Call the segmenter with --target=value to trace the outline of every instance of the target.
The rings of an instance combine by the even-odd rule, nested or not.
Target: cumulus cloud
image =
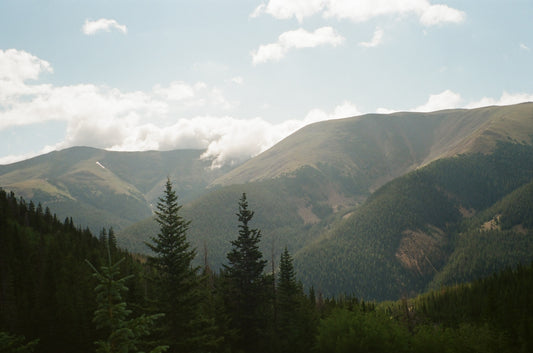
[[[461,108],[471,109],[489,106],[501,106],[510,105],[533,101],[533,94],[527,93],[513,93],[503,92],[500,98],[484,97],[478,100],[465,103],[460,94],[450,90],[446,90],[438,94],[430,95],[428,101],[424,104],[413,109],[410,111],[424,112],[428,112],[446,109]],[[392,110],[381,109],[380,113],[390,113],[395,112]]]
[[[367,42],[360,42],[359,45],[365,47],[375,47],[381,44],[382,43],[384,31],[380,28],[376,28],[376,29],[371,40]]]
[[[285,32],[280,35],[277,42],[264,45],[261,45],[256,51],[252,53],[252,59],[254,64],[264,63],[270,61],[278,61],[285,56],[287,52],[291,49],[311,48],[323,45],[327,45],[338,46],[344,42],[344,38],[335,31],[332,27],[327,26],[316,29],[314,32],[309,32],[301,28],[296,30]]]
[[[199,101],[206,102],[219,113],[227,101],[220,90],[203,82],[191,83],[176,81],[166,85],[157,85],[150,91],[123,92],[117,89],[89,84],[82,84],[67,86],[57,86],[35,82],[42,73],[53,71],[49,63],[23,51],[8,50],[0,53],[0,130],[17,125],[30,125],[54,120],[66,122],[65,136],[62,141],[53,146],[47,146],[39,153],[79,145],[84,145],[107,149],[126,151],[151,150],[167,150],[183,148],[205,149],[203,157],[211,161],[213,167],[240,162],[261,153],[292,133],[306,125],[319,121],[355,116],[362,114],[354,103],[345,101],[329,111],[313,109],[302,119],[295,119],[277,123],[271,123],[259,117],[251,119],[236,118],[230,115],[198,114],[194,109],[182,114],[175,114],[182,106]],[[504,92],[499,99],[485,98],[465,105],[460,95],[450,90],[446,90],[438,94],[431,95],[426,103],[413,110],[420,111],[429,111],[447,108],[513,104],[533,100],[533,94],[520,93],[514,94]],[[0,158],[0,163],[10,163],[33,156],[33,153],[19,156],[8,156]]]
[[[256,17],[263,13],[266,13],[278,19],[288,19],[294,17],[300,22],[305,18],[320,13],[327,18],[333,17],[339,19],[347,19],[357,22],[364,22],[380,16],[392,16],[397,17],[412,14],[418,16],[421,24],[425,26],[431,26],[444,23],[458,23],[464,21],[466,14],[462,11],[450,7],[442,4],[432,4],[427,0],[361,0],[357,1],[345,0],[270,0],[267,4],[263,4],[257,7],[251,15],[252,17]]]
[[[357,110],[353,104],[346,102],[340,105],[330,114],[315,110],[303,119],[286,121],[278,124],[273,124],[261,118],[241,119],[226,115],[197,114],[205,105],[220,113],[229,104],[222,91],[203,82],[191,83],[177,81],[164,85],[157,85],[149,92],[125,92],[110,87],[85,84],[57,86],[26,81],[38,80],[41,73],[53,71],[49,63],[23,51],[9,50],[0,54],[0,131],[13,126],[29,125],[51,121],[66,121],[66,129],[64,139],[53,146],[47,146],[36,154],[79,145],[122,151],[153,150],[167,150],[183,148],[206,149],[203,157],[212,161],[213,167],[240,162],[262,152],[303,126],[316,121],[356,114]],[[0,163],[10,163],[33,156],[33,153],[17,156],[8,156],[0,158]],[[236,78],[238,84],[242,78]]]
[[[0,79],[3,83],[7,81],[22,82],[28,80],[36,80],[42,72],[53,72],[52,68],[49,62],[43,60],[24,51],[20,51],[15,49],[9,49],[4,51],[0,49]]]
[[[266,4],[262,4],[257,7],[251,15],[251,17],[258,17],[260,14],[265,13],[269,14],[278,19],[288,19],[294,17],[301,23],[305,17],[311,16],[321,11],[327,1],[321,0],[271,0]]]
[[[521,49],[525,51],[530,51],[530,48],[526,45],[524,43],[520,43],[519,45],[520,49]]]
[[[497,99],[492,98],[488,97],[484,97],[480,100],[468,103],[464,108],[476,108],[495,105],[500,106],[511,105],[526,102],[533,102],[533,94],[525,93],[509,93],[504,91],[501,97]]]
[[[109,32],[113,29],[115,29],[124,34],[128,33],[127,32],[127,27],[118,23],[115,19],[108,19],[103,18],[93,21],[86,19],[84,24],[82,27],[82,32],[87,35],[93,35],[97,33],[102,31]]]
[[[451,8],[446,5],[436,4],[438,5],[431,5],[427,6],[420,11],[420,22],[425,26],[431,26],[449,22],[450,23],[460,23],[464,21],[467,15],[462,11],[452,8]]]
[[[460,95],[450,90],[446,90],[438,94],[431,95],[426,103],[413,109],[413,111],[422,112],[428,112],[446,109],[459,107],[461,105],[462,99]]]

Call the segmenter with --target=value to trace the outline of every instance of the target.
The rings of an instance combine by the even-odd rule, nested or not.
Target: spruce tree
[[[268,282],[263,272],[266,264],[258,247],[261,236],[260,230],[250,227],[249,223],[254,216],[254,212],[249,210],[245,192],[239,202],[238,222],[239,234],[237,239],[231,242],[232,248],[227,257],[229,264],[224,266],[228,283],[228,289],[226,295],[226,301],[233,328],[239,332],[239,340],[236,347],[247,352],[258,351],[258,342],[266,325],[261,321],[265,316],[263,311],[268,291]]]
[[[277,308],[276,337],[279,342],[278,352],[307,352],[311,350],[313,344],[314,334],[314,329],[317,319],[314,306],[305,295],[301,284],[296,279],[292,257],[286,246],[280,258],[280,263],[276,296],[277,302]]]
[[[133,319],[127,319],[132,310],[127,309],[127,304],[122,298],[122,294],[128,290],[125,283],[131,276],[127,276],[120,278],[116,278],[121,273],[119,267],[124,258],[117,262],[113,263],[111,257],[110,250],[108,246],[108,266],[101,266],[99,272],[88,260],[87,262],[94,271],[94,277],[99,281],[94,291],[96,292],[97,308],[95,312],[93,321],[98,329],[106,333],[106,338],[95,342],[97,353],[127,353],[131,351],[137,351],[142,342],[141,338],[149,334],[153,327],[155,320],[159,319],[162,315],[158,314],[147,316],[143,315]],[[158,353],[163,352],[169,347],[163,346],[159,346],[150,351],[152,353]]]
[[[159,198],[155,219],[160,226],[160,230],[156,237],[151,238],[152,243],[146,243],[155,255],[150,258],[150,262],[156,268],[157,310],[165,314],[162,341],[169,344],[171,352],[192,352],[200,350],[205,341],[197,339],[202,336],[205,326],[201,313],[200,278],[198,274],[199,268],[192,265],[196,252],[189,243],[187,237],[190,221],[185,220],[180,214],[181,207],[178,203],[178,198],[169,179],[167,179],[163,196]]]

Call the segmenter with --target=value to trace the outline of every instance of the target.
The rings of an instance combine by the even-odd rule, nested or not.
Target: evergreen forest
[[[235,236],[226,255],[226,265],[215,271],[209,267],[208,250],[192,247],[188,238],[190,221],[183,217],[180,202],[171,182],[167,181],[154,213],[160,231],[145,243],[151,250],[151,256],[136,255],[118,247],[114,229],[102,229],[97,235],[75,226],[71,217],[61,220],[47,208],[0,189],[0,352],[303,352],[531,352],[533,348],[533,265],[518,265],[467,283],[439,287],[418,296],[385,302],[366,301],[351,294],[328,297],[313,288],[304,288],[294,267],[292,254],[285,247],[278,259],[267,259],[260,249],[262,233],[254,224],[255,211],[250,208],[246,192],[235,203]],[[201,266],[196,265],[195,258],[205,259]]]

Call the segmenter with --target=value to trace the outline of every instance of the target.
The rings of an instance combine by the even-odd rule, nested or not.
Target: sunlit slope
[[[263,153],[215,180],[213,184],[228,185],[273,178],[291,173],[303,166],[311,166],[322,170],[335,169],[340,173],[354,179],[361,188],[373,190],[388,181],[409,171],[438,159],[463,153],[478,152],[488,152],[494,149],[496,141],[512,141],[530,144],[533,133],[533,103],[525,103],[511,106],[490,107],[468,110],[464,109],[422,113],[403,112],[387,115],[371,114],[350,118],[320,122],[306,126]]]
[[[148,217],[151,213],[151,206],[159,195],[166,178],[170,177],[175,183],[177,190],[185,200],[193,198],[204,192],[206,185],[225,170],[210,170],[209,162],[200,158],[202,150],[184,150],[164,152],[115,152],[83,147],[76,147],[54,152],[10,165],[0,166],[0,186],[5,189],[14,191],[19,195],[49,207],[61,217],[72,216],[76,223],[84,227],[89,226],[94,230],[104,227],[114,226],[120,228]]]
[[[256,211],[255,226],[263,230],[264,240],[261,248],[265,254],[276,253],[286,244],[303,264],[307,253],[316,245],[309,245],[321,237],[328,238],[358,207],[375,189],[396,177],[425,166],[428,160],[460,154],[472,155],[473,151],[480,152],[479,158],[493,151],[498,141],[529,143],[533,124],[533,104],[523,104],[509,107],[494,107],[472,110],[455,110],[424,114],[404,113],[389,115],[373,115],[325,122],[307,127],[290,136],[269,150],[214,181],[216,189],[191,202],[186,202],[183,211],[186,218],[192,220],[190,232],[191,242],[202,252],[206,247],[211,267],[217,268],[223,263],[231,242],[236,236],[236,205],[242,191],[249,193],[249,201]],[[439,257],[432,266],[443,264],[449,253],[440,225],[425,231],[415,228],[403,229],[407,235],[399,253],[405,264],[422,273],[423,280],[409,278],[414,283],[401,287],[409,291],[417,291],[431,280],[433,273],[421,253],[431,253]],[[335,280],[347,269],[349,278],[357,278],[350,269],[354,266],[348,253],[368,245],[370,239],[379,238],[384,233],[380,230],[368,233],[370,238],[361,238],[362,243],[356,245],[335,240],[325,253],[310,257],[316,266],[304,274],[307,285],[312,285],[315,278],[320,279],[321,262],[334,265],[326,276],[330,283],[321,284],[328,293],[354,290],[351,282]],[[435,207],[443,207],[447,198],[441,193],[451,185],[462,186],[456,193],[462,194],[477,193],[486,194],[479,187],[484,167],[471,161],[465,166],[460,166],[457,159],[454,163],[442,165],[441,178],[443,189],[437,193],[430,182],[428,192],[408,197],[422,196],[444,202],[428,205],[417,199],[417,208],[409,211],[413,218],[422,217],[419,213]],[[376,225],[385,210],[402,218],[408,208],[398,195],[384,193],[374,215],[365,205],[365,220]],[[146,251],[143,241],[157,233],[157,227],[153,222],[147,221],[127,229],[120,234],[125,244],[138,251]],[[403,265],[388,263],[375,269],[398,277]],[[481,207],[466,205],[454,214],[468,213]],[[469,171],[459,177],[456,169],[464,167]],[[506,170],[508,165],[491,166],[493,172],[499,168]],[[395,265],[400,272],[390,272],[386,267]],[[360,255],[361,261],[370,264],[374,261]],[[417,190],[416,180],[412,179],[411,189]],[[241,183],[231,184],[245,175]],[[391,240],[385,237],[380,247]],[[221,181],[228,181],[228,186],[221,185]],[[375,253],[382,258],[385,254]],[[340,266],[335,260],[343,261]]]

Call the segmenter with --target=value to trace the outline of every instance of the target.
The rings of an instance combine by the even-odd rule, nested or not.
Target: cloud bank
[[[69,147],[82,145],[121,151],[168,150],[184,148],[204,149],[203,158],[209,159],[214,167],[241,162],[264,151],[305,125],[324,120],[356,116],[365,113],[347,99],[329,111],[315,108],[310,110],[304,118],[272,123],[260,117],[240,118],[220,113],[228,110],[233,105],[224,96],[222,91],[203,82],[189,83],[178,80],[167,85],[156,85],[149,91],[124,92],[110,87],[85,84],[58,86],[36,82],[42,74],[51,73],[53,69],[49,63],[26,52],[11,49],[4,51],[0,50],[0,131],[16,126],[28,126],[49,121],[61,121],[67,123],[63,140],[51,146],[44,147],[38,154]],[[484,97],[476,101],[466,102],[459,93],[447,89],[439,93],[431,95],[426,102],[410,111],[430,111],[452,108],[473,108],[490,105],[508,105],[533,100],[533,94],[504,92],[499,99]],[[0,164],[11,163],[31,157],[35,154],[0,157]],[[197,113],[206,107],[219,113]],[[390,113],[396,110],[381,108],[377,112]]]
[[[66,86],[57,86],[32,82],[44,73],[52,72],[51,64],[24,51],[12,49],[0,52],[0,131],[16,126],[28,126],[49,121],[66,121],[65,139],[52,146],[47,146],[38,153],[80,145],[123,151],[154,150],[167,150],[183,148],[205,149],[204,158],[210,159],[214,167],[243,161],[267,149],[298,129],[312,122],[332,118],[332,114],[311,114],[301,120],[290,120],[275,125],[259,117],[248,119],[237,118],[227,115],[201,114],[202,110],[221,112],[231,109],[234,103],[226,99],[222,91],[203,82],[189,83],[178,80],[167,85],[155,85],[151,91],[122,92],[118,89],[90,84],[81,84]],[[10,163],[31,157],[31,153],[18,156],[8,156],[0,159],[0,164]],[[230,79],[238,84],[244,83],[241,77]],[[351,106],[343,105],[339,109],[349,110]]]
[[[84,24],[82,28],[82,32],[87,35],[93,35],[99,32],[109,32],[113,29],[117,30],[125,35],[127,32],[127,27],[118,23],[115,19],[108,19],[102,18],[95,21],[92,21],[87,19]]]
[[[313,32],[309,32],[301,28],[296,30],[284,32],[278,38],[278,42],[262,45],[252,53],[252,60],[254,65],[271,61],[278,61],[284,57],[290,49],[311,48],[324,45],[338,46],[344,42],[344,38],[340,35],[331,27],[326,26],[317,29]]]
[[[354,22],[365,22],[377,17],[384,16],[391,16],[396,18],[408,15],[414,15],[418,16],[420,23],[425,26],[432,26],[447,23],[459,23],[465,21],[466,15],[463,11],[453,8],[443,4],[432,4],[427,0],[360,0],[356,1],[346,0],[269,0],[267,4],[260,5],[252,12],[251,17],[256,17],[264,13],[268,14],[278,19],[289,19],[294,17],[301,23],[305,18],[321,13],[324,18],[348,19]]]

